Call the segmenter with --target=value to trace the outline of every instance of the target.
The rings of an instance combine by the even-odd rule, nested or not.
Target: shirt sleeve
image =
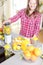
[[[23,9],[21,10],[14,16],[8,19],[12,21],[10,23],[16,22],[21,16],[22,16],[23,12]]]
[[[38,14],[36,18],[36,19],[35,23],[36,21],[35,26],[35,31],[34,32],[36,33],[33,33],[37,36],[40,30],[40,26],[41,20],[41,14]]]

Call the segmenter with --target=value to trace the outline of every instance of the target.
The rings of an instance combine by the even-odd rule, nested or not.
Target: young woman
[[[41,15],[38,10],[39,8],[39,0],[28,0],[27,6],[28,7],[21,10],[14,16],[10,18],[8,18],[10,19],[2,23],[4,24],[8,22],[12,23],[15,22],[20,18],[21,18],[21,26],[20,35],[24,36],[28,38],[32,38],[33,36],[37,36],[40,29],[41,16]]]

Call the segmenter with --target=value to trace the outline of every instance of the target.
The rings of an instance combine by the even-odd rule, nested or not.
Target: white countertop
[[[32,63],[25,61],[25,60],[20,58],[20,54],[17,52],[15,55],[1,63],[0,64],[1,65],[43,65],[42,63],[42,59],[40,58],[39,58],[34,62],[30,62]],[[14,35],[14,37],[15,37],[19,35]],[[38,45],[39,45],[39,44],[38,43]]]
[[[13,56],[5,61],[1,63],[0,64],[1,65],[42,65],[42,59],[40,58],[36,59],[38,60],[34,62],[30,62],[32,63],[26,61],[23,59],[21,59],[19,54],[17,54]]]

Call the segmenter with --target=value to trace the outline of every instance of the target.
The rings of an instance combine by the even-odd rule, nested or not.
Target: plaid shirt
[[[23,9],[19,11],[18,14],[17,14],[11,18],[10,17],[11,23],[16,22],[20,17],[21,19],[21,27],[20,34],[28,38],[30,38],[34,36],[35,35],[37,35],[40,29],[41,16],[42,15],[38,12],[33,13],[30,17],[26,15],[28,14],[25,13],[25,9]]]

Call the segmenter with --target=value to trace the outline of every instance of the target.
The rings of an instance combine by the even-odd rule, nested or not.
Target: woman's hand
[[[34,44],[34,40],[32,39],[30,39],[30,43],[33,44]]]
[[[11,20],[7,20],[3,22],[3,25],[7,23],[11,23]]]
[[[38,38],[35,34],[32,39],[35,41],[39,40],[38,39]]]

